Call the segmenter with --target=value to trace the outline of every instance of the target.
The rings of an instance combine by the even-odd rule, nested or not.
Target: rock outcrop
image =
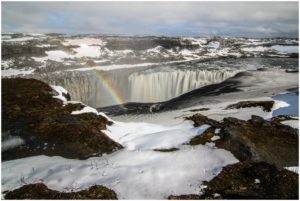
[[[262,107],[264,111],[271,112],[273,106],[275,102],[273,101],[242,101],[235,104],[232,104],[226,107],[228,108],[225,109],[236,109],[252,107]]]
[[[298,166],[298,130],[289,126],[281,124],[276,117],[272,121],[268,121],[258,116],[252,116],[250,120],[246,121],[230,117],[224,118],[222,122],[218,122],[200,114],[185,118],[193,121],[196,127],[205,124],[211,125],[211,127],[202,134],[193,138],[190,142],[191,145],[204,144],[208,142],[212,142],[211,138],[215,135],[220,137],[214,141],[216,147],[225,149],[231,152],[235,157],[241,161],[249,160],[260,161],[264,161],[275,165],[279,168],[290,166]],[[219,133],[215,133],[215,129],[220,129]]]
[[[63,101],[52,97],[59,94],[48,85],[38,80],[30,79],[15,78],[13,79],[2,79],[2,143],[8,138],[18,137],[24,140],[24,144],[7,149],[2,151],[2,160],[7,160],[37,155],[57,155],[69,158],[84,159],[91,156],[106,153],[110,153],[123,147],[112,140],[102,132],[107,126],[113,124],[109,120],[102,116],[94,113],[84,113],[73,115],[72,111],[80,110],[85,106],[81,104],[68,104],[64,105]],[[70,98],[66,93],[66,98]]]
[[[113,200],[118,199],[116,193],[113,191],[103,186],[97,185],[91,187],[85,190],[83,190],[76,192],[61,192],[49,189],[47,186],[41,183],[36,183],[38,184],[33,184],[25,185],[21,187],[20,188],[9,192],[5,195],[5,199],[36,199],[34,200],[41,199],[63,199],[67,200],[74,199],[81,199],[79,200],[85,199],[92,200],[90,199]]]
[[[203,198],[212,197],[215,193],[219,194],[222,199],[298,199],[298,174],[284,169],[283,170],[279,170],[274,166],[264,162],[258,162],[246,161],[244,162],[227,166],[223,169],[221,173],[209,182],[203,184],[208,186],[205,188]]]
[[[279,170],[273,165],[263,162],[247,161],[227,166],[217,176],[210,181],[203,184],[207,186],[203,191],[198,194],[184,195],[172,195],[167,198],[170,199],[298,199],[298,176],[296,173],[283,169],[284,170]]]

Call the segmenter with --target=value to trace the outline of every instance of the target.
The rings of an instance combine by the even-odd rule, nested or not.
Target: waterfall
[[[165,101],[181,95],[188,92],[206,85],[217,83],[221,82],[230,77],[231,77],[237,73],[234,71],[208,70],[195,70],[191,71],[185,70],[176,70],[178,71],[166,72],[157,72],[142,74],[144,73],[135,73],[129,76],[129,87],[131,90],[131,94],[130,99],[134,102],[156,102]]]
[[[197,69],[189,70],[182,70],[174,69],[167,71],[149,69],[142,71],[130,70],[108,71],[103,73],[113,86],[119,91],[125,102],[156,102],[165,101],[206,85],[222,82],[226,79],[235,75],[238,71],[220,70],[201,70]],[[72,100],[81,101],[86,104],[96,108],[108,106],[115,104],[111,96],[104,87],[103,81],[96,77],[93,73],[88,71],[84,72],[74,72],[71,71],[52,75],[50,74],[40,79],[54,85],[59,85],[65,88],[70,93]]]

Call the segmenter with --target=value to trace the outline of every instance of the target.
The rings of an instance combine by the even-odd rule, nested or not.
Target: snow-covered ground
[[[2,39],[5,44],[24,45],[38,41],[34,46],[41,48],[53,48],[50,50],[45,50],[46,56],[37,57],[35,56],[31,57],[36,61],[41,62],[40,67],[44,67],[48,62],[53,61],[60,62],[65,65],[69,65],[71,69],[80,70],[79,66],[84,65],[86,60],[93,61],[95,65],[89,65],[82,68],[82,70],[89,70],[93,69],[104,70],[112,70],[124,68],[139,67],[159,64],[164,65],[175,62],[182,62],[213,59],[223,57],[232,57],[236,58],[245,57],[259,57],[267,55],[271,57],[289,57],[289,53],[298,53],[298,41],[293,39],[256,39],[234,38],[177,38],[179,44],[188,44],[194,46],[190,48],[185,46],[181,47],[171,45],[168,49],[158,42],[162,38],[156,38],[156,42],[152,37],[142,39],[148,42],[145,44],[157,43],[157,46],[146,48],[148,49],[136,49],[130,46],[118,49],[118,43],[132,44],[132,41],[140,41],[139,37],[124,38],[114,37],[109,38],[98,36],[99,37],[89,36],[77,36],[52,37],[48,35],[38,34],[26,34],[16,38],[11,38],[12,35],[3,35]],[[50,43],[58,40],[61,45],[51,44]],[[112,41],[115,41],[113,47],[107,44]],[[105,61],[104,65],[96,62],[98,60]],[[14,69],[15,66],[8,67]]]
[[[219,121],[226,117],[234,117],[245,120],[251,119],[251,115],[257,115],[267,119],[282,114],[298,117],[298,94],[292,93],[284,93],[274,96],[270,95],[297,86],[298,73],[287,73],[279,69],[271,69],[263,71],[249,71],[251,76],[244,76],[239,86],[241,91],[234,93],[230,93],[204,99],[205,103],[182,109],[158,113],[134,115],[125,115],[109,119],[115,123],[102,132],[112,139],[123,145],[124,149],[107,155],[97,156],[84,160],[66,159],[62,157],[37,156],[2,162],[2,191],[12,190],[26,184],[38,182],[44,182],[49,188],[61,191],[77,191],[96,184],[100,184],[112,189],[117,193],[119,199],[165,199],[168,195],[191,194],[198,194],[203,187],[202,183],[215,177],[228,164],[239,162],[230,152],[215,147],[213,143],[194,146],[186,145],[192,138],[203,133],[210,126],[204,125],[198,128],[193,128],[193,122],[183,119],[196,113],[190,110],[202,108],[210,108],[199,113]],[[105,40],[98,38],[76,38],[66,39],[61,43],[66,46],[76,46],[71,48],[75,53],[62,50],[51,50],[44,52],[48,55],[44,57],[31,57],[44,65],[49,60],[65,63],[67,61],[80,63],[83,57],[92,57],[96,65],[72,70],[76,71],[99,70],[110,70],[151,66],[155,64],[163,65],[185,61],[232,56],[239,58],[242,54],[252,54],[257,55],[263,52],[281,53],[283,57],[288,53],[298,52],[298,46],[262,46],[271,41],[265,41],[261,39],[237,39],[236,43],[242,43],[241,51],[234,51],[229,47],[222,47],[222,43],[218,41],[209,42],[207,38],[186,38],[194,44],[199,44],[199,49],[167,49],[160,46],[139,51],[134,51],[129,49],[119,50],[108,50]],[[266,100],[274,100],[275,104],[271,112],[265,112],[259,107],[236,109],[225,109],[228,105],[247,100],[261,101]],[[10,68],[13,63],[10,59],[2,63],[1,77],[33,73],[34,69],[27,70]],[[131,64],[125,63],[118,64],[112,63],[105,65],[100,63],[116,61],[135,54],[145,58],[145,62]],[[21,43],[38,38],[44,38],[44,36],[35,34],[13,39],[6,35],[3,39],[9,43]],[[62,100],[64,104],[75,103],[74,101],[67,101],[63,94],[68,92],[64,88],[57,86],[52,86],[59,94],[53,97]],[[9,139],[2,143],[2,148],[6,149],[25,143],[20,139]],[[74,115],[91,112],[99,115],[107,116],[86,105],[83,109],[70,113]],[[180,59],[155,63],[147,61],[147,57],[158,57],[162,58],[175,57]],[[299,120],[289,120],[282,123],[299,129]],[[161,152],[156,149],[170,149],[172,148],[179,149],[172,152]],[[219,136],[212,136],[212,141],[217,140]],[[299,42],[290,40],[289,43],[294,44]],[[286,167],[294,171],[296,167]],[[254,69],[261,67],[254,64]],[[205,53],[201,52],[205,48]]]
[[[23,75],[32,74],[34,71],[34,69],[15,69],[9,68],[11,69],[2,69],[1,72],[1,76],[4,77],[15,76],[19,75]]]
[[[177,120],[168,126],[160,123],[131,122],[127,123],[116,121],[104,131],[109,137],[123,145],[124,149],[118,151],[108,155],[104,155],[83,160],[75,160],[58,157],[38,156],[2,162],[2,191],[14,189],[28,183],[44,182],[49,188],[61,191],[77,191],[96,184],[100,184],[112,189],[117,193],[119,199],[165,199],[168,195],[191,194],[198,194],[204,187],[201,182],[211,180],[221,171],[224,166],[239,162],[230,152],[215,147],[213,143],[195,146],[183,145],[193,137],[204,132],[210,126],[204,125],[198,128],[193,128],[193,122],[183,120],[183,115],[176,117],[176,115],[183,114],[190,115],[194,113],[189,111],[198,107],[193,107],[178,111],[158,114],[157,119],[161,122],[168,118]],[[280,100],[276,100],[277,97],[264,97],[250,100],[274,100],[275,104],[271,112],[264,112],[260,107],[224,110],[227,105],[240,100],[203,106],[211,109],[200,113],[214,119],[219,120],[227,116],[236,117],[242,119],[249,119],[252,114],[259,115],[267,119],[271,118],[274,114],[281,114],[274,111],[280,111],[286,114],[294,115],[293,111],[298,105],[294,99],[299,98],[283,92]],[[67,105],[68,101],[61,97],[65,91],[60,87],[51,86],[60,94],[56,98],[61,98]],[[72,112],[74,115],[85,112],[98,112],[87,106],[81,110]],[[169,149],[170,147],[179,149],[173,152],[161,152],[153,149]],[[211,140],[216,140],[217,136],[213,136]],[[295,171],[296,167],[287,169]]]

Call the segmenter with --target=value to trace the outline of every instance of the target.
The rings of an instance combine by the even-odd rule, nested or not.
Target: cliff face
[[[103,116],[92,113],[80,113],[75,115],[70,113],[80,110],[86,106],[79,103],[73,104],[67,103],[63,103],[63,101],[53,97],[59,94],[48,85],[38,80],[30,79],[15,78],[13,79],[2,79],[2,145],[7,145],[2,147],[2,160],[7,160],[37,155],[57,155],[69,158],[83,159],[93,155],[97,155],[105,153],[110,153],[123,147],[109,138],[100,130],[106,129],[106,125],[113,124]],[[66,99],[70,99],[69,94],[62,94]]]

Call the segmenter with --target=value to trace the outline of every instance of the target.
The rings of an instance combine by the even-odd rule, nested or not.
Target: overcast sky
[[[2,2],[2,33],[9,32],[31,32],[82,33],[117,34],[142,35],[203,36],[215,35],[228,36],[269,37],[298,37],[298,2]]]

